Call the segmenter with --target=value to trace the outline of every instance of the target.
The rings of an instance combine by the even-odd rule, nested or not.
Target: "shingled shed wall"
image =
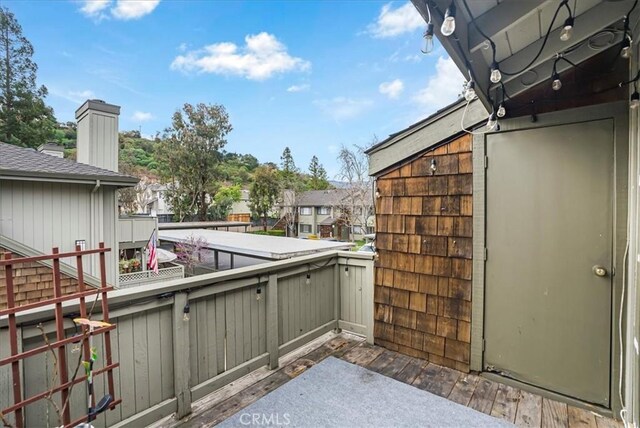
[[[376,264],[375,283],[375,342],[384,347],[428,360],[438,364],[468,372],[470,359],[472,248],[472,141],[471,135],[464,135],[417,158],[409,163],[383,174],[377,178],[376,223],[377,227],[376,242],[379,258]],[[436,171],[432,174],[430,166],[433,158],[436,162]]]

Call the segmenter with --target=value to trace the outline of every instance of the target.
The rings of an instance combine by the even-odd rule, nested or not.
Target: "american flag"
[[[148,243],[148,261],[147,266],[148,270],[152,270],[154,273],[158,273],[158,260],[156,246],[156,233],[155,230],[152,234],[150,239]]]

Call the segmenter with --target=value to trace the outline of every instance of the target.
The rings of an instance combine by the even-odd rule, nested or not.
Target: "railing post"
[[[180,419],[191,413],[190,369],[189,323],[190,321],[184,321],[185,314],[184,311],[185,307],[188,303],[188,293],[177,293],[174,295],[173,316],[173,328],[174,382],[174,392],[177,399],[177,405],[176,418]]]
[[[336,258],[336,262],[334,266],[334,318],[336,322],[334,332],[339,334],[341,331],[340,325],[341,311],[341,280],[339,260],[339,254]]]
[[[364,300],[366,302],[365,309],[366,337],[367,343],[374,345],[374,264],[373,260],[367,260],[365,269],[364,286],[365,293]]]
[[[278,287],[277,274],[270,274],[268,280],[266,301],[267,313],[267,350],[269,354],[269,369],[273,370],[277,368],[279,364],[279,351],[278,308]]]

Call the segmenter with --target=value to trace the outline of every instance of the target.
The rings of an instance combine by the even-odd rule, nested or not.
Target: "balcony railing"
[[[118,288],[126,288],[145,284],[184,278],[184,266],[180,265],[175,265],[171,267],[163,268],[158,269],[158,273],[151,271],[144,271],[120,274],[119,277],[119,283]]]
[[[161,283],[153,283],[109,292],[110,320],[118,326],[112,335],[113,360],[121,364],[115,373],[115,393],[122,403],[93,422],[96,427],[145,426],[174,412],[181,418],[190,412],[192,402],[263,366],[278,367],[280,356],[298,348],[333,329],[340,328],[365,336],[373,343],[373,263],[371,255],[334,251]],[[18,316],[18,342],[23,350],[43,345],[42,333],[37,326],[41,323],[46,332],[54,331],[50,308]],[[26,394],[46,391],[48,379],[53,375],[45,356],[25,359],[21,371]],[[58,426],[55,409],[45,401],[26,407],[25,426]],[[71,407],[72,419],[86,412],[86,389],[79,385],[72,391]],[[6,367],[1,367],[0,375],[0,409],[8,407],[11,387]],[[0,319],[0,343],[8,343],[7,319]],[[98,355],[97,370],[104,365],[103,343],[96,341]],[[104,393],[105,384],[97,377],[95,387],[98,397]],[[71,319],[65,324],[67,337],[76,334]],[[79,309],[73,306],[64,306],[69,316]],[[0,346],[0,359],[9,351]],[[70,348],[70,362],[77,359]],[[100,314],[95,312],[93,319],[100,319]]]
[[[124,216],[119,218],[118,225],[118,242],[123,243],[128,243],[132,249],[137,245],[145,246],[157,226],[157,218],[148,216]],[[126,246],[121,245],[120,248],[125,248]],[[135,245],[132,248],[131,245]]]

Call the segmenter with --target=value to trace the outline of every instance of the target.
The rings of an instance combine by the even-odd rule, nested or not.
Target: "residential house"
[[[314,190],[301,193],[295,202],[298,214],[297,223],[298,237],[307,237],[314,235],[320,238],[333,238],[341,240],[358,239],[363,239],[364,235],[373,232],[372,214],[371,207],[372,203],[368,201],[369,194],[366,200],[356,199],[350,189],[345,188],[341,189]]]
[[[54,156],[26,148],[0,143],[0,248],[24,255],[51,253],[53,247],[59,248],[60,252],[74,251],[77,244],[86,249],[97,248],[100,241],[113,250],[107,255],[107,282],[117,284],[118,236],[117,189],[125,187],[133,187],[137,182],[137,178],[117,173],[117,126],[119,107],[91,99],[83,104],[76,113],[78,120],[78,162]],[[85,268],[88,275],[99,277],[97,256],[88,258]],[[30,281],[38,279],[33,276]]]
[[[165,193],[167,189],[167,185],[159,183],[153,183],[148,185],[144,191],[145,206],[141,207],[144,213],[147,213],[158,218],[158,222],[163,223],[171,222],[173,219],[173,212],[170,208],[167,202]]]
[[[630,427],[640,422],[640,363],[638,354],[640,293],[638,277],[640,247],[638,241],[639,162],[638,63],[635,28],[628,24],[637,20],[634,2],[534,2],[500,3],[455,1],[457,15],[449,0],[411,1],[426,20],[440,28],[447,9],[446,31],[455,21],[455,37],[436,35],[465,78],[475,81],[463,99],[386,139],[369,150],[371,174],[376,178],[377,249],[379,254],[375,277],[375,339],[380,345],[463,371],[476,370],[486,377],[608,415],[624,415]]]
[[[249,190],[245,189],[241,189],[241,197],[239,201],[233,203],[230,214],[226,217],[228,221],[234,221],[247,222],[251,221],[251,210],[249,206]]]

